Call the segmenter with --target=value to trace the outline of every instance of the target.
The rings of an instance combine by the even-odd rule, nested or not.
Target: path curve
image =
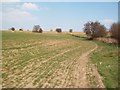
[[[79,69],[78,73],[79,71],[77,79],[77,84],[76,82],[77,87],[82,88],[105,88],[104,83],[103,85],[102,79],[99,73],[98,72],[96,67],[91,63],[88,62],[90,62],[90,58],[89,58],[91,53],[97,49],[98,47],[99,46],[95,43],[94,42],[95,46],[95,47],[89,51],[81,55],[81,56],[78,62],[79,63],[78,67],[79,65],[78,69],[79,67],[78,71]],[[91,81],[89,81],[89,77],[90,79],[91,77],[95,77],[91,79],[93,79],[94,80],[95,78],[95,84],[94,82],[95,85],[91,85]],[[86,76],[89,74],[89,76],[92,76],[90,77]]]
[[[97,44],[95,43],[94,42],[95,46],[95,47],[89,51],[82,54],[79,58],[80,59],[74,60],[68,64],[69,63],[65,63],[66,65],[64,69],[64,70],[59,69],[54,72],[52,76],[50,76],[48,80],[43,84],[42,88],[54,88],[52,87],[57,88],[105,88],[104,83],[103,85],[102,79],[98,72],[97,73],[97,68],[92,65],[93,64],[88,65],[89,59],[90,54],[98,48]],[[87,75],[88,73],[88,69],[92,70],[93,71],[89,71],[89,75],[91,72],[91,75],[95,77],[97,81],[96,80],[97,85],[93,86],[91,85],[91,81],[90,83]],[[51,81],[55,84],[51,84],[49,82]],[[57,81],[54,80],[58,79],[57,80]],[[70,69],[67,69],[68,68]],[[54,82],[57,82],[55,83]]]
[[[104,83],[103,85],[102,79],[98,72],[96,67],[91,63],[90,65],[89,60],[90,62],[89,58],[90,54],[98,48],[97,44],[93,42],[95,45],[96,46],[92,49],[84,53],[79,57],[77,57],[73,60],[70,60],[72,61],[68,63],[67,61],[63,62],[63,65],[61,65],[62,68],[60,68],[56,69],[52,75],[47,78],[47,80],[40,83],[43,83],[41,84],[42,86],[40,87],[44,88],[105,88]],[[96,81],[95,80],[96,84],[95,85],[91,85],[91,81],[89,81],[89,77],[90,78],[93,77],[94,77]],[[33,86],[33,85],[34,84],[30,83],[24,88],[31,87],[39,87],[38,85]],[[63,52],[55,56],[54,56],[51,58],[50,59],[54,58],[55,57],[63,54],[70,51],[70,50]],[[62,69],[63,67],[65,69]],[[79,48],[78,46],[77,48]],[[76,49],[75,47],[74,49]],[[73,50],[72,48],[71,50]],[[53,83],[50,83],[51,82]]]

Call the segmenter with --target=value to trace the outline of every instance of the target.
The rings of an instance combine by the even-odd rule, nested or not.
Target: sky
[[[9,28],[14,27],[17,29],[23,28],[25,30],[30,29],[28,30],[32,30],[34,25],[40,25],[42,29],[46,31],[50,31],[52,29],[54,30],[59,27],[62,28],[63,31],[69,31],[69,29],[73,29],[73,31],[83,31],[84,25],[86,23],[89,21],[98,21],[109,29],[111,24],[118,21],[118,5],[117,1],[119,0],[111,0],[111,2],[102,2],[89,2],[90,0],[85,1],[87,2],[78,2],[78,0],[75,1],[77,2],[72,2],[72,0],[68,2],[68,0],[63,0],[67,2],[60,2],[60,0],[56,0],[58,1],[56,3],[55,0],[51,0],[51,2],[47,0],[45,1],[47,2],[43,2],[43,0],[40,1],[42,2],[38,2],[34,0],[34,2],[30,0],[29,1],[27,0],[4,0],[0,6],[0,14],[0,18],[2,25],[2,27],[0,27],[1,30],[5,30]],[[91,0],[93,1],[95,0]]]

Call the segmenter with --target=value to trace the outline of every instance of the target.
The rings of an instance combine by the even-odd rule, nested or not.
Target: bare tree
[[[42,28],[40,28],[38,32],[41,33],[43,32]]]
[[[97,21],[95,22],[87,22],[84,26],[84,31],[86,34],[89,40],[90,39],[91,39],[99,37],[104,37],[106,34],[106,29],[104,25],[102,25]]]
[[[91,22],[86,22],[88,23],[84,24],[84,31],[86,34],[88,39],[93,39],[93,35],[92,37],[93,33],[91,29]]]
[[[40,27],[39,25],[35,25],[33,28],[33,32],[39,32],[37,31],[41,28]]]
[[[117,39],[119,44],[120,42],[120,32],[119,34],[120,28],[120,23],[113,23],[111,26],[110,31],[112,39],[113,38]]]
[[[35,25],[33,28],[33,32],[43,33],[41,32],[43,32],[42,28],[38,25]]]

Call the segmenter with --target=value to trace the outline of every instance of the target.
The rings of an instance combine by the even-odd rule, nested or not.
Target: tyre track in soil
[[[85,53],[82,54],[79,58],[80,59],[76,58],[78,60],[74,60],[68,63],[67,62],[63,63],[67,66],[64,67],[64,70],[60,69],[60,68],[53,73],[53,75],[48,78],[50,79],[46,79],[48,80],[43,84],[42,88],[54,88],[52,87],[59,88],[105,88],[104,83],[103,85],[102,79],[100,75],[97,70],[97,68],[92,64],[87,63],[89,62],[89,55],[98,48],[97,44],[95,42],[95,47],[89,51]],[[90,77],[87,76],[88,72],[90,74],[91,72],[91,76],[92,76],[96,77],[94,78],[96,81],[96,82],[95,86],[92,86],[90,81],[89,80]],[[51,85],[49,82],[51,79],[53,82]],[[55,84],[55,79],[57,79],[57,81]],[[89,70],[87,69],[91,69],[91,71]]]

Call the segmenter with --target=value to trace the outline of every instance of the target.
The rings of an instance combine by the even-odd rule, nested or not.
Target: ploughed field
[[[43,34],[38,33],[18,32],[3,31],[2,34],[2,53],[3,57],[2,64],[2,71],[3,69],[2,76],[2,82],[3,87],[12,88],[12,87],[21,88],[70,88],[93,87],[97,87],[101,86],[97,83],[93,85],[90,84],[90,79],[89,75],[91,75],[87,72],[90,72],[87,66],[90,66],[86,63],[88,63],[88,56],[91,52],[97,48],[96,44],[94,42],[85,40],[85,39],[82,34],[78,34],[79,37],[66,33],[41,33]]]

